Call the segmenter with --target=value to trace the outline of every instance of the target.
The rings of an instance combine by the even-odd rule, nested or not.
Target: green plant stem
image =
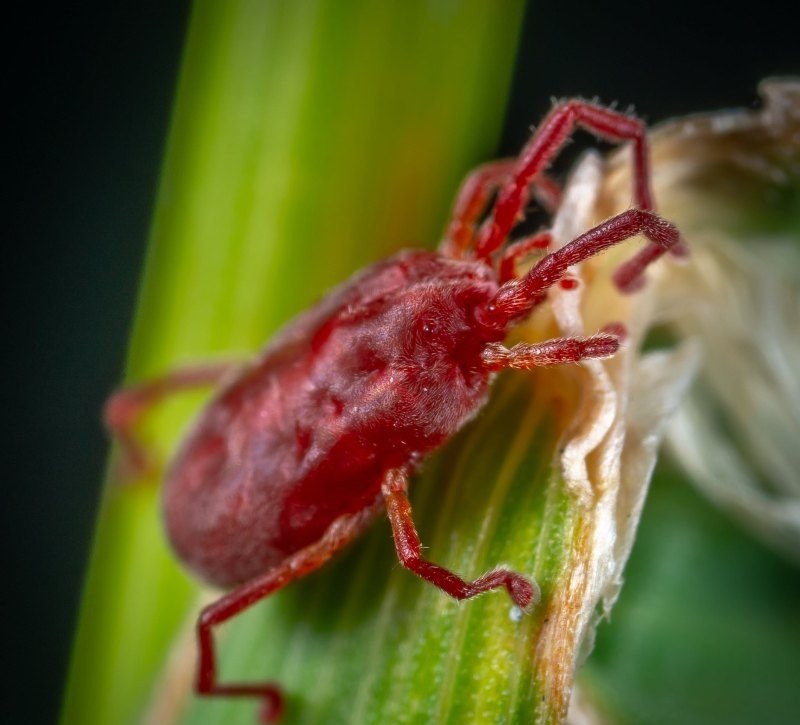
[[[401,246],[435,243],[460,176],[474,163],[489,157],[498,135],[522,11],[522,1],[464,0],[395,3],[319,1],[199,0],[193,9],[128,364],[127,379],[132,382],[208,356],[250,355],[285,320],[312,302],[321,292],[367,262]],[[125,487],[111,480],[105,491],[92,554],[62,718],[62,723],[137,723],[161,680],[161,670],[176,632],[192,610],[197,591],[168,552],[159,523],[156,486],[145,482]],[[200,397],[188,396],[153,413],[142,433],[162,456],[168,455]],[[228,703],[203,703],[209,707],[192,711],[192,722],[208,722]],[[284,637],[271,632],[262,642],[261,651],[282,646]],[[286,598],[273,607],[286,610]]]

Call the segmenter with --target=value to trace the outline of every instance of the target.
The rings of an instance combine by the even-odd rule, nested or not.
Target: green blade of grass
[[[499,130],[522,11],[522,2],[495,3],[490,0],[391,3],[322,1],[280,2],[204,0],[195,5],[189,31],[128,366],[128,380],[139,380],[209,355],[251,354],[286,319],[306,306],[324,290],[370,260],[402,246],[434,243],[460,176],[472,164],[489,156]],[[170,644],[195,603],[195,588],[168,552],[159,523],[156,482],[123,488],[113,483],[106,488],[89,571],[62,718],[62,723],[127,723],[140,721],[160,681]],[[166,457],[199,400],[190,396],[154,413],[142,434]],[[290,657],[283,625],[265,635],[260,651]],[[198,723],[215,718],[213,706],[188,716]],[[292,593],[274,604],[275,611],[291,610]],[[246,673],[255,678],[269,658]],[[261,613],[264,628],[274,614]]]

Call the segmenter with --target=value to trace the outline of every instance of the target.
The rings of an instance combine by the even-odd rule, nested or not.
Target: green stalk
[[[490,157],[498,135],[522,12],[522,0],[503,3],[486,0],[387,3],[329,0],[290,2],[199,0],[192,15],[127,369],[127,381],[136,381],[209,356],[250,355],[281,324],[325,290],[371,260],[403,246],[436,242],[459,178],[473,163]],[[503,684],[447,681],[447,701],[428,702],[435,681],[385,679],[381,657],[397,648],[398,657],[422,643],[403,638],[410,624],[390,608],[421,592],[429,614],[415,628],[435,626],[433,614],[456,606],[404,573],[387,592],[384,582],[394,567],[386,527],[330,569],[256,609],[232,626],[223,648],[223,673],[254,679],[271,674],[285,682],[293,698],[288,720],[335,722],[356,706],[368,721],[396,708],[427,718],[443,708],[457,712],[490,701],[480,692]],[[172,558],[160,527],[156,482],[125,486],[111,480],[105,492],[90,565],[62,718],[62,723],[137,723],[174,689],[166,658],[178,631],[197,613],[196,588]],[[142,434],[166,458],[200,400],[187,396],[154,412]],[[185,716],[190,722],[250,722],[251,703],[196,701]],[[427,540],[441,550],[450,534],[430,520],[433,504],[420,503]],[[341,667],[355,683],[371,676],[381,687],[359,693],[354,705],[333,666]],[[508,624],[507,603],[495,595],[475,604],[477,627],[484,611]],[[351,637],[352,629],[378,620],[395,641]],[[513,632],[492,643],[493,648],[514,644]],[[505,555],[496,543],[477,558]],[[468,482],[471,489],[492,488],[486,479]],[[174,695],[180,702],[186,688],[182,679]],[[426,496],[447,497],[429,484]],[[432,633],[445,638],[445,625]],[[479,656],[471,640],[470,658]]]

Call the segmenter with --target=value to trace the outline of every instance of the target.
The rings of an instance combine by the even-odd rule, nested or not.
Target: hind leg
[[[155,466],[148,453],[137,437],[134,428],[145,414],[163,400],[175,394],[196,388],[212,386],[220,383],[233,371],[240,367],[240,363],[226,362],[219,362],[180,368],[152,380],[125,388],[114,393],[105,403],[103,415],[105,425],[122,448],[121,473],[126,479],[145,475],[153,470]]]
[[[211,697],[251,697],[261,699],[260,722],[265,723],[275,723],[280,717],[284,708],[284,698],[280,687],[274,683],[220,683],[218,679],[218,661],[213,638],[213,628],[231,619],[292,581],[302,577],[322,566],[336,553],[364,531],[382,507],[380,499],[371,506],[357,513],[343,516],[333,522],[320,540],[294,554],[272,570],[231,592],[201,611],[196,627],[199,655],[199,660],[195,689],[198,694]]]

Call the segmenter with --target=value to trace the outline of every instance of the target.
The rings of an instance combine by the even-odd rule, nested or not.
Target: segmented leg
[[[592,358],[607,358],[613,356],[619,348],[620,336],[608,333],[602,333],[585,338],[559,338],[534,344],[519,343],[508,349],[500,343],[488,343],[481,357],[489,370],[499,370],[503,368],[528,369],[539,366],[548,366],[573,363]]]
[[[197,693],[204,696],[238,696],[259,698],[263,701],[259,716],[262,723],[275,723],[280,717],[284,708],[284,698],[280,687],[274,683],[218,683],[217,659],[213,636],[213,628],[232,618],[294,580],[302,577],[326,563],[333,555],[361,534],[372,521],[383,506],[383,501],[379,498],[373,505],[355,514],[343,516],[333,522],[320,540],[294,554],[274,569],[231,592],[216,602],[202,610],[196,626],[196,630],[199,652],[199,661],[195,688]]]
[[[549,113],[521,153],[512,177],[501,190],[488,221],[479,232],[476,246],[478,259],[487,259],[503,242],[516,222],[525,202],[526,190],[531,181],[544,171],[578,126],[607,141],[616,142],[632,141],[633,145],[633,168],[634,202],[637,208],[647,211],[654,208],[650,182],[648,151],[644,124],[639,120],[618,112],[579,100],[571,100],[557,106]]]
[[[105,425],[122,447],[122,476],[131,477],[148,473],[154,466],[148,454],[135,435],[134,427],[145,413],[167,397],[186,390],[218,384],[241,364],[228,361],[186,367],[172,371],[161,377],[117,391],[106,402],[103,414]]]
[[[515,160],[500,160],[479,166],[467,175],[457,193],[450,222],[445,237],[440,246],[440,252],[445,256],[459,258],[470,245],[474,232],[475,225],[493,192],[510,174],[514,167]]]
[[[498,276],[501,284],[506,282],[516,277],[516,265],[522,258],[536,250],[545,250],[552,244],[552,234],[548,231],[544,231],[533,235],[519,239],[505,249],[501,258],[498,269]]]
[[[641,250],[629,260],[624,263],[614,272],[613,279],[618,288],[624,292],[631,293],[641,288],[644,283],[644,272],[649,265],[663,255],[666,250],[656,244],[650,244]],[[679,240],[672,248],[680,255],[685,254],[685,248]]]
[[[646,250],[648,262],[653,261],[679,243],[679,233],[675,226],[653,213],[636,209],[631,209],[608,220],[579,236],[560,249],[544,257],[525,276],[505,283],[487,305],[475,312],[487,326],[501,330],[506,329],[510,322],[526,315],[537,305],[544,300],[547,290],[567,272],[569,267],[627,239],[642,234],[652,242]],[[630,262],[618,271],[617,282],[629,283],[637,281],[626,276],[629,272]],[[634,271],[638,274],[641,270],[637,267]]]
[[[539,591],[535,584],[523,576],[505,568],[498,568],[487,573],[472,582],[466,581],[448,569],[423,559],[421,555],[421,543],[413,522],[410,503],[407,496],[407,474],[401,470],[393,470],[388,473],[382,485],[382,491],[392,529],[397,555],[403,566],[453,597],[460,600],[470,598],[499,587],[505,587],[514,603],[524,610],[539,600]]]
[[[517,164],[517,159],[508,159],[488,163],[478,167],[466,177],[457,194],[449,227],[440,247],[440,253],[449,257],[460,258],[473,242],[476,224],[482,215],[491,196],[497,189],[509,180]],[[548,176],[543,174],[532,181],[533,195],[546,211],[551,214],[557,210],[561,196],[560,186]]]

